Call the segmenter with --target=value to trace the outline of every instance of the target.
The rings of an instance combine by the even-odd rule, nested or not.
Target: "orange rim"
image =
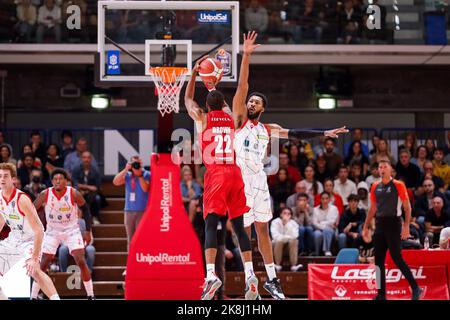
[[[188,69],[184,67],[152,67],[151,66],[150,71],[151,74],[160,78],[162,82],[167,83],[175,83],[179,77],[187,73]]]

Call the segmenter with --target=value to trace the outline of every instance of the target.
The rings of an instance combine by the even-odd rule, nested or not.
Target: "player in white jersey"
[[[47,226],[43,243],[43,258],[41,264],[41,269],[45,271],[53,259],[60,244],[64,244],[68,246],[69,250],[80,270],[84,286],[89,300],[95,300],[91,275],[85,257],[85,246],[91,242],[90,229],[91,231],[91,217],[89,208],[80,192],[73,188],[67,185],[69,176],[65,170],[58,168],[52,171],[51,176],[53,187],[46,189],[39,194],[34,203],[37,210],[44,207]],[[78,208],[82,210],[83,218],[86,223],[86,230],[82,236],[78,222]],[[32,290],[32,298],[36,298],[40,289],[38,285],[34,282]]]
[[[267,105],[268,100],[263,94],[255,92],[249,95],[247,102],[250,55],[259,46],[255,44],[257,34],[251,33],[246,37],[252,41],[244,42],[238,89],[233,99],[233,115],[235,122],[235,127],[239,128],[236,133],[234,146],[236,154],[236,161],[241,170],[245,186],[247,204],[251,209],[244,217],[244,226],[250,236],[251,227],[254,223],[257,234],[259,251],[263,257],[269,280],[265,282],[264,287],[275,299],[285,299],[279,280],[276,276],[271,239],[269,233],[268,223],[272,218],[270,195],[263,163],[271,136],[282,138],[308,138],[322,135],[336,137],[340,133],[349,132],[345,127],[326,131],[295,129],[285,129],[275,124],[265,125],[259,122],[260,117]]]
[[[14,187],[13,178],[17,177],[16,167],[12,164],[8,163],[0,163],[0,231],[6,223],[11,230],[7,238],[0,242],[0,284],[2,276],[18,264],[26,268],[27,274],[33,278],[42,288],[45,294],[52,300],[60,300],[52,280],[39,268],[42,243],[44,235],[44,229],[31,200],[26,194]],[[0,299],[7,299],[2,290],[0,285]]]

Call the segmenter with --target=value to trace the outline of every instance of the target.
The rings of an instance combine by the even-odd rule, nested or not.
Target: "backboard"
[[[236,82],[238,69],[237,58],[239,50],[239,2],[225,1],[98,1],[98,51],[95,60],[96,69],[95,82],[97,86],[113,87],[118,86],[153,86],[153,82],[149,72],[150,67],[166,66],[187,67],[189,77],[194,62],[206,53],[220,60],[224,66],[224,74],[221,82]]]

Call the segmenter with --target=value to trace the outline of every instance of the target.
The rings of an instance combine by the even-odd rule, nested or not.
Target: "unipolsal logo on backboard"
[[[203,23],[222,24],[226,24],[230,23],[230,15],[228,12],[224,11],[199,11],[197,14],[197,19],[199,23]]]

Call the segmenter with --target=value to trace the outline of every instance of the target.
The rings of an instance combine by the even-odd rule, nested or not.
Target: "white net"
[[[158,99],[158,105],[157,107],[161,114],[163,116],[172,112],[179,113],[179,99],[180,93],[185,81],[187,72],[187,68],[167,67],[160,67],[158,68],[151,68],[150,72],[154,83],[156,87],[157,91]]]

